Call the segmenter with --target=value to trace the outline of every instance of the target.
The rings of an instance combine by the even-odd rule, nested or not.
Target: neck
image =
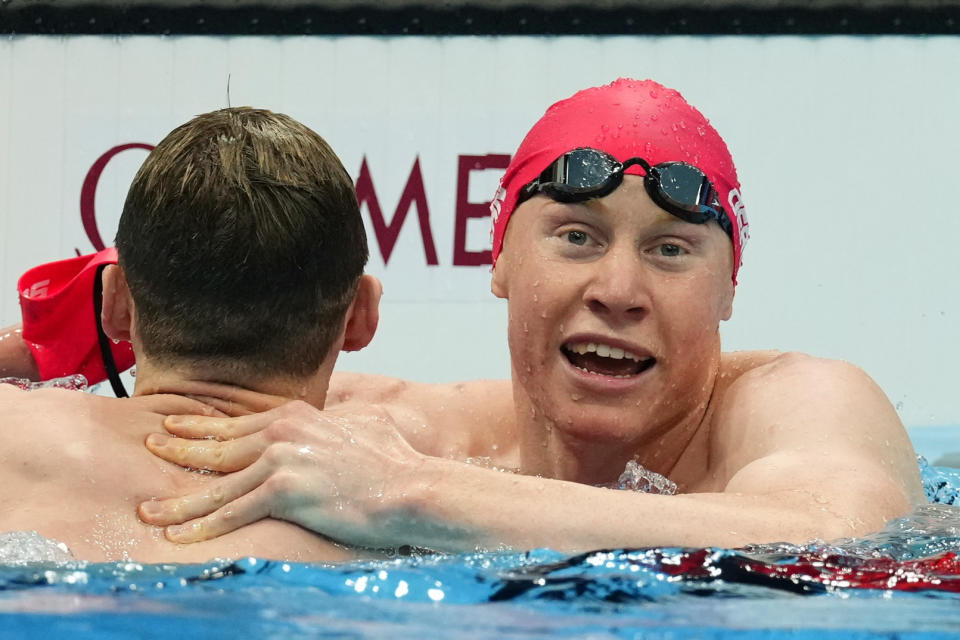
[[[712,394],[717,383],[720,360],[719,348],[716,356],[682,395],[668,392],[654,398],[643,408],[625,407],[602,429],[575,416],[554,416],[549,408],[538,406],[514,376],[514,403],[520,431],[520,472],[526,475],[536,475],[594,485],[605,484],[616,481],[628,462],[635,458],[643,467],[669,477],[687,452],[706,451],[704,447],[691,446],[707,437]],[[694,467],[706,469],[705,459]],[[684,485],[683,478],[671,478],[679,484]]]
[[[252,380],[231,379],[228,375],[218,376],[206,371],[201,372],[185,367],[163,367],[148,359],[138,355],[133,396],[142,396],[162,393],[211,397],[220,400],[227,400],[244,405],[243,396],[233,396],[231,392],[242,390],[293,400],[302,400],[318,408],[323,408],[333,366],[332,362],[324,362],[316,373],[306,378],[269,377]],[[249,410],[257,410],[254,406],[244,407]]]

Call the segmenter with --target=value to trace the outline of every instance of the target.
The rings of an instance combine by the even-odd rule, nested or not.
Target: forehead
[[[522,226],[534,224],[545,216],[566,214],[578,215],[614,223],[653,225],[659,226],[676,224],[684,228],[691,226],[698,227],[703,225],[691,225],[666,211],[653,202],[646,190],[641,176],[625,175],[623,182],[618,188],[603,198],[589,200],[581,203],[566,204],[553,201],[547,196],[539,195],[520,205],[510,221],[507,231],[515,225]]]

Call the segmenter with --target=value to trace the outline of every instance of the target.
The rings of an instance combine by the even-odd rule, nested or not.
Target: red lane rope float
[[[849,588],[906,591],[933,590],[960,593],[960,557],[953,551],[919,559],[900,561],[888,557],[866,558],[858,556],[818,553],[814,552],[782,557],[772,562],[737,553],[729,554],[708,549],[682,552],[679,557],[660,554],[655,563],[658,570],[671,576],[697,579],[712,578],[804,592]]]

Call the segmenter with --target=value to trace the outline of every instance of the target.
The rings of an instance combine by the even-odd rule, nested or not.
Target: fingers
[[[138,510],[141,520],[149,524],[164,526],[183,523],[196,518],[214,514],[225,505],[260,487],[272,471],[268,464],[253,465],[244,471],[212,481],[199,491],[180,497],[163,500],[152,500],[141,503]],[[227,520],[234,529],[243,524],[235,524],[241,519],[235,519],[233,514],[246,514],[253,505],[247,500],[238,500],[234,506],[240,505],[241,509],[247,504],[249,510],[233,511],[228,515],[225,511],[212,520]],[[214,529],[203,529],[207,531],[221,531],[223,524]],[[261,514],[252,520],[245,520],[244,524],[266,516]]]
[[[164,421],[164,428],[172,434],[184,438],[211,438],[222,441],[240,438],[260,431],[270,424],[275,417],[269,413],[252,414],[231,418],[224,418],[184,415],[168,416]]]
[[[208,440],[199,440],[171,437],[164,434],[154,433],[147,437],[145,444],[152,453],[163,459],[183,467],[224,472],[233,472],[246,468],[256,461],[267,445],[265,439],[255,434],[245,438],[223,442]]]
[[[156,394],[150,395],[138,396],[137,403],[142,407],[147,410],[164,415],[183,414],[192,414],[206,416],[214,416],[227,417],[225,414],[199,397],[193,398],[170,394]]]
[[[227,403],[236,406],[241,406],[253,412],[263,412],[283,405],[289,402],[289,398],[257,392],[233,386],[210,382],[191,381],[181,384],[180,391],[189,395],[225,399]]]
[[[256,412],[248,409],[241,404],[232,400],[196,394],[188,394],[187,397],[194,399],[216,409],[221,414],[228,417],[237,417],[251,414]]]
[[[166,539],[176,543],[189,543],[202,541],[217,537],[270,516],[269,501],[260,498],[257,491],[241,497],[211,514],[183,524],[168,526],[165,531]]]

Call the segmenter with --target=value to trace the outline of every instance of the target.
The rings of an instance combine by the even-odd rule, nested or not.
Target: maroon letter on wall
[[[421,236],[427,265],[439,265],[429,220],[429,212],[418,156],[415,161],[391,222],[387,224],[384,218],[366,160],[364,155],[356,186],[358,201],[361,206],[366,202],[384,264],[388,263],[403,223],[412,205],[416,203]]]
[[[114,156],[126,150],[136,148],[152,151],[155,146],[143,143],[130,143],[113,147],[98,158],[88,172],[82,185],[80,199],[80,208],[82,224],[89,240],[97,251],[101,251],[106,248],[99,233],[97,226],[95,208],[95,199],[97,184],[101,175],[107,164]]]
[[[471,218],[482,218],[490,216],[489,201],[482,203],[469,203],[469,188],[470,172],[488,169],[506,169],[510,161],[510,155],[493,154],[483,156],[459,155],[456,206],[456,212],[454,236],[454,247],[453,264],[457,266],[472,266],[487,265],[492,263],[491,249],[477,252],[466,251],[466,241],[467,221]]]

